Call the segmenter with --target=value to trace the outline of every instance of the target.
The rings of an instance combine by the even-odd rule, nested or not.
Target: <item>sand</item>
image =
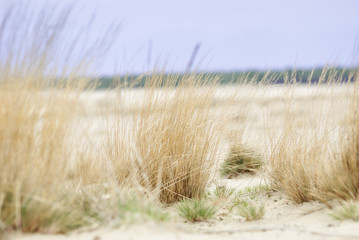
[[[359,239],[359,222],[355,222],[350,220],[340,221],[333,219],[329,214],[330,209],[326,205],[316,202],[311,202],[300,204],[295,204],[279,193],[273,192],[269,194],[263,194],[254,200],[265,204],[265,214],[262,220],[254,221],[246,221],[240,216],[234,212],[228,215],[218,212],[214,219],[207,221],[209,222],[187,223],[180,219],[174,219],[164,223],[159,223],[149,222],[138,224],[134,224],[113,228],[86,229],[75,231],[65,235],[50,235],[13,233],[8,238],[12,240],[138,240],[142,239],[157,240],[200,240],[259,239],[339,239]],[[256,186],[259,184],[264,184],[262,176],[248,174],[237,179],[221,180],[223,182],[239,191],[244,189],[248,186]]]

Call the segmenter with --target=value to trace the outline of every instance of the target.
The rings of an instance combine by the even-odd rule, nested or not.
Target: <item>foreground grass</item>
[[[0,219],[7,227],[28,232],[64,232],[89,223],[76,206],[67,205],[61,191],[65,186],[66,179],[67,159],[72,155],[76,155],[79,151],[68,147],[68,138],[78,109],[76,98],[82,80],[71,77],[66,77],[66,84],[63,78],[59,78],[58,83],[53,83],[47,78],[51,69],[47,64],[51,66],[52,62],[45,63],[50,56],[54,46],[44,40],[48,44],[41,50],[33,54],[25,49],[22,55],[14,56],[9,48],[0,65],[0,155]],[[5,32],[0,38],[0,44],[7,44]],[[21,49],[21,42],[15,42],[10,46]],[[7,26],[9,19],[2,19],[4,26]],[[23,64],[18,65],[13,63],[14,58]],[[56,33],[48,34],[49,38],[55,37]],[[50,93],[55,87],[59,91],[55,93]],[[10,12],[9,18],[17,17]],[[38,20],[39,27],[45,22]],[[14,39],[18,40],[15,32]]]
[[[219,146],[221,139],[220,133],[223,126],[211,111],[217,85],[216,78],[204,79],[200,76],[193,74],[186,76],[180,80],[176,77],[167,79],[163,74],[154,74],[147,79],[147,84],[143,90],[143,98],[137,101],[138,110],[137,114],[128,118],[124,118],[120,106],[115,110],[114,119],[110,114],[104,149],[114,168],[116,178],[119,184],[131,185],[136,188],[141,188],[148,194],[167,204],[175,203],[185,198],[201,198],[211,178],[211,174],[216,171],[218,156],[220,151]],[[120,102],[120,96],[116,101]]]
[[[161,72],[155,72],[147,77],[143,99],[138,100],[139,111],[135,114],[128,114],[124,120],[120,107],[121,95],[114,102],[115,114],[109,113],[106,117],[108,126],[103,146],[99,147],[89,139],[87,129],[82,129],[80,119],[84,117],[80,97],[84,89],[89,90],[88,79],[79,77],[84,75],[83,68],[92,60],[85,57],[73,66],[56,61],[66,56],[70,57],[77,42],[65,42],[66,49],[60,48],[63,38],[62,31],[68,20],[68,11],[48,13],[45,8],[42,15],[34,20],[27,8],[9,9],[8,13],[1,22],[0,46],[12,46],[0,60],[0,212],[1,229],[28,232],[63,233],[85,226],[109,223],[115,219],[120,225],[138,216],[154,220],[167,220],[167,214],[160,211],[155,203],[171,204],[182,200],[202,197],[217,165],[222,126],[211,112],[218,80],[216,76],[206,76],[194,74],[178,77],[168,76]],[[17,15],[23,15],[31,26],[24,24],[17,27]],[[133,192],[136,198],[127,199],[122,196],[123,191]],[[31,36],[32,23],[42,32],[35,32]],[[8,36],[3,29],[18,29]],[[21,34],[25,34],[30,43],[25,45]],[[59,28],[53,28],[54,20]],[[52,21],[46,21],[51,17]],[[118,92],[124,89],[118,88]]]
[[[129,114],[121,108],[124,90],[120,88],[116,89],[119,94],[113,103],[115,111],[106,115],[107,129],[100,149],[86,141],[88,132],[79,130],[81,114],[80,93],[86,88],[88,79],[79,78],[84,62],[71,66],[63,66],[51,60],[60,58],[56,54],[70,54],[73,49],[68,49],[67,53],[56,53],[59,34],[41,18],[35,24],[43,27],[45,39],[36,39],[24,48],[22,35],[0,36],[0,46],[14,46],[0,60],[0,232],[10,229],[26,232],[62,233],[85,226],[115,223],[122,224],[142,219],[165,221],[170,217],[161,206],[179,202],[178,209],[182,217],[191,222],[208,220],[214,216],[217,210],[214,206],[200,199],[204,196],[207,187],[216,172],[223,138],[222,133],[229,110],[225,109],[218,114],[213,114],[218,76],[188,74],[184,76],[169,75],[156,71],[147,76],[142,98],[134,99],[137,109]],[[287,194],[294,202],[317,200],[327,203],[332,199],[357,199],[359,195],[359,122],[358,117],[359,95],[358,73],[353,73],[354,84],[346,85],[352,90],[350,106],[339,127],[327,117],[335,98],[328,104],[317,103],[320,110],[314,116],[300,122],[301,110],[293,108],[295,83],[289,79],[284,98],[284,123],[279,139],[269,137],[268,170],[272,187]],[[255,171],[262,163],[256,153],[241,147],[232,149],[231,156],[225,162],[222,172],[226,175],[236,174],[246,171]],[[237,211],[248,220],[259,220],[264,215],[264,207],[242,202]],[[335,83],[341,81],[341,75],[334,71],[328,73],[325,69],[318,86],[324,81]],[[355,218],[357,209],[351,206],[335,213],[338,218]],[[217,187],[215,193],[218,198],[230,199],[232,191],[224,187]],[[11,18],[19,16],[11,12],[6,19],[1,19],[2,29],[17,28],[8,24]],[[60,26],[66,22],[66,11],[58,19]],[[246,190],[251,198],[261,189]],[[22,54],[14,55],[16,49],[23,49]],[[129,197],[125,196],[124,191],[134,193]],[[18,31],[27,32],[28,25]],[[331,96],[330,90],[321,96]],[[10,45],[7,39],[13,40]],[[331,146],[339,146],[336,150]]]
[[[269,155],[269,163],[268,170],[272,185],[277,190],[285,193],[294,201],[298,203],[307,201],[316,200],[329,204],[329,200],[334,199],[350,200],[358,198],[359,188],[358,174],[359,170],[358,145],[359,134],[358,107],[358,87],[359,77],[358,72],[352,72],[354,83],[340,86],[347,88],[350,104],[343,102],[343,106],[348,106],[345,115],[341,116],[339,122],[333,120],[336,118],[333,105],[337,102],[331,97],[332,91],[342,80],[340,73],[328,70],[323,73],[322,81],[326,82],[324,93],[318,91],[318,98],[313,105],[313,112],[308,113],[308,118],[300,118],[300,111],[294,107],[295,99],[293,92],[295,85],[288,83],[283,117],[284,123],[279,140],[272,139],[272,149]],[[333,100],[322,101],[325,97]],[[323,86],[321,82],[316,86]]]
[[[90,157],[87,153],[88,149],[78,148],[76,142],[82,142],[83,136],[78,137],[75,125],[81,111],[81,106],[79,100],[80,93],[88,86],[88,79],[80,77],[88,60],[86,56],[77,55],[76,59],[80,58],[79,62],[72,65],[66,63],[66,56],[72,58],[74,43],[68,43],[69,36],[64,39],[63,31],[68,19],[69,11],[44,8],[36,18],[26,5],[8,7],[0,21],[0,49],[2,53],[0,60],[0,211],[0,225],[1,231],[15,230],[26,232],[63,233],[84,226],[90,225],[97,221],[96,217],[88,212],[87,204],[93,204],[92,196],[85,196],[83,186],[77,177],[71,182],[69,178],[69,170],[75,161]],[[23,16],[19,21],[18,15]],[[36,32],[29,30],[36,28]],[[77,171],[76,176],[81,175]]]

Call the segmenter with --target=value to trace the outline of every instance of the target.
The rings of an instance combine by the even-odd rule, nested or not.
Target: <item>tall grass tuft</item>
[[[343,83],[342,75],[334,70],[323,70],[319,83],[311,84],[307,91],[312,91],[310,110],[303,111],[297,102],[298,96],[295,91],[298,85],[289,78],[284,88],[283,104],[284,108],[283,127],[278,138],[271,139],[271,148],[269,156],[269,164],[268,168],[272,186],[277,190],[284,192],[295,202],[299,203],[312,200],[318,200],[330,205],[330,200],[335,199],[349,200],[358,198],[359,184],[358,179],[358,152],[359,148],[358,141],[359,126],[357,113],[358,109],[358,89],[357,85],[358,73],[352,73],[351,78],[355,83],[349,82]],[[337,99],[333,97],[333,92],[343,90],[344,97]],[[336,112],[339,108],[340,114]]]
[[[318,197],[324,201],[329,201],[330,199],[353,200],[359,199],[359,113],[358,115],[359,107],[359,73],[358,70],[354,75],[354,82],[351,87],[350,97],[350,101],[348,104],[348,110],[343,120],[343,125],[339,137],[340,141],[339,150],[335,157],[335,161],[330,162],[320,179],[318,181]]]
[[[67,144],[68,130],[71,126],[72,114],[74,105],[65,94],[49,96],[39,89],[19,88],[12,90],[6,85],[2,85],[0,92],[0,163],[1,167],[0,180],[0,218],[9,226],[27,231],[41,231],[45,228],[51,228],[55,231],[60,231],[64,229],[55,229],[55,225],[64,218],[74,217],[70,209],[63,208],[58,198],[61,191],[61,186],[65,182],[67,163],[71,150]],[[63,226],[68,229],[72,226]],[[28,76],[30,81],[32,76]]]
[[[170,204],[188,198],[200,198],[204,193],[206,187],[217,165],[221,136],[219,131],[221,127],[211,109],[214,103],[215,91],[217,84],[217,79],[210,76],[204,77],[200,74],[192,74],[181,77],[177,76],[169,76],[155,73],[148,77],[140,99],[133,99],[136,110],[125,117],[119,108],[109,123],[109,129],[105,146],[107,154],[115,169],[115,174],[119,184],[131,184],[158,199],[162,202]],[[123,97],[127,90],[122,90]]]
[[[0,217],[1,229],[10,228],[26,232],[64,232],[91,223],[80,205],[72,205],[68,196],[68,169],[71,161],[81,156],[83,152],[69,144],[73,134],[79,111],[79,99],[80,93],[87,85],[88,79],[80,77],[88,63],[87,58],[78,53],[75,58],[84,60],[72,64],[66,62],[70,59],[74,59],[72,54],[77,42],[67,41],[72,38],[63,34],[70,15],[70,9],[60,10],[47,6],[42,9],[33,9],[29,4],[21,5],[13,5],[9,3],[8,8],[0,10],[3,14],[0,20],[0,166]]]

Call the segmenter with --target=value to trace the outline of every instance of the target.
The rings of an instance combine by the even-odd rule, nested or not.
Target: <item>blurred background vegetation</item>
[[[330,76],[337,75],[338,78],[340,75],[343,82],[353,81],[353,78],[350,74],[353,69],[347,69],[339,67],[333,67],[331,68],[326,68],[304,69],[298,70],[290,69],[270,71],[260,71],[256,70],[244,71],[222,72],[213,72],[197,73],[206,77],[212,75],[220,76],[220,84],[223,85],[243,83],[249,81],[257,83],[260,83],[264,81],[269,81],[270,84],[282,84],[288,81],[305,84],[310,82],[315,83],[322,81],[328,81],[326,75]],[[149,75],[144,74],[142,75],[112,76],[103,76],[98,79],[98,83],[96,89],[99,90],[112,89],[119,85],[130,85],[134,87],[143,87],[146,81],[146,77]],[[183,73],[167,73],[166,76],[171,75],[179,76],[180,79],[187,75]]]

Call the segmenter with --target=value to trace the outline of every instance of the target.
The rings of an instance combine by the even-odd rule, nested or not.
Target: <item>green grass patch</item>
[[[329,213],[334,219],[339,220],[348,220],[359,221],[359,202],[349,201],[348,202],[344,202],[339,206],[335,208]]]
[[[212,205],[207,202],[203,200],[186,200],[179,203],[178,206],[179,215],[188,221],[193,222],[205,221],[210,219],[216,214],[217,210],[216,206]]]
[[[119,200],[118,205],[119,214],[124,222],[131,223],[138,221],[147,221],[164,222],[170,220],[171,218],[170,214],[153,202],[144,202],[134,197],[124,198],[126,199]]]
[[[246,221],[253,221],[261,219],[264,215],[265,211],[265,209],[264,205],[260,205],[258,206],[250,203],[246,201],[242,201],[241,203],[237,205],[237,209],[239,214],[240,215],[246,219]]]
[[[234,194],[235,190],[236,189],[230,188],[224,184],[220,185],[216,185],[214,190],[213,192],[214,196],[220,199],[228,199]]]
[[[242,173],[248,172],[250,173],[254,173],[260,169],[263,164],[263,160],[261,155],[253,149],[247,147],[243,145],[236,145],[232,146],[228,157],[225,159],[220,168],[220,174],[225,177],[230,178],[236,177]]]

